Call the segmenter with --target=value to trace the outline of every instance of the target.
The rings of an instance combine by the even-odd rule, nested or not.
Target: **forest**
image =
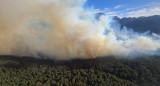
[[[6,56],[0,56],[0,86],[159,86],[160,82],[160,57],[158,56],[147,57],[127,58],[121,58],[109,56],[107,57],[98,57],[94,59],[82,59],[62,60],[40,59],[29,57]]]

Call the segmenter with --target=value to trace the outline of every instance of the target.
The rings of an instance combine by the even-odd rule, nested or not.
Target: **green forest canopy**
[[[141,57],[133,59],[122,58],[104,57],[92,59],[76,59],[65,61],[60,61],[45,59],[38,59],[27,57],[5,56],[0,56],[0,85],[3,86],[158,86],[160,83],[160,58],[159,56],[147,57],[148,58]]]

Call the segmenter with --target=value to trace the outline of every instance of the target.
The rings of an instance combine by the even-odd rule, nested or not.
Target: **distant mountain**
[[[97,13],[95,16],[96,19],[99,20],[100,16],[106,15],[103,13]],[[115,17],[116,17],[116,16],[115,15]]]
[[[113,18],[115,20],[119,22],[121,26],[121,27],[126,26],[127,28],[131,28],[135,31],[138,32],[142,32],[151,31],[149,32],[153,33],[151,32],[159,34],[160,32],[160,15],[156,15],[152,16],[146,17],[130,18],[125,18],[127,17],[121,18],[121,19],[116,16]]]

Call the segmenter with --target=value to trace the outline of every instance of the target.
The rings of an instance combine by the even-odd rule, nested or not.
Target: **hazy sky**
[[[95,9],[96,9],[97,12],[103,12],[109,15],[116,15],[121,17],[125,16],[130,17],[148,16],[155,15],[160,15],[160,0],[87,0],[86,6],[93,7]]]

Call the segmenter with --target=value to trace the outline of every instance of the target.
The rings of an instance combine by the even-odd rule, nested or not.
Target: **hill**
[[[134,31],[139,32],[143,32],[141,33],[148,31],[155,33],[160,34],[160,15],[153,15],[155,16],[144,17],[132,18],[128,17],[130,18],[123,17],[125,18],[121,18],[121,19],[116,16],[115,15],[114,20],[118,21],[120,23],[121,27],[126,26],[128,28],[132,28]]]
[[[109,57],[104,57],[92,59],[75,59],[66,61],[62,61],[45,59],[36,59],[31,57],[27,57],[5,56],[0,56],[0,85],[3,86],[159,86],[160,82],[160,57],[158,56],[149,57],[145,58],[141,58],[129,59]]]

